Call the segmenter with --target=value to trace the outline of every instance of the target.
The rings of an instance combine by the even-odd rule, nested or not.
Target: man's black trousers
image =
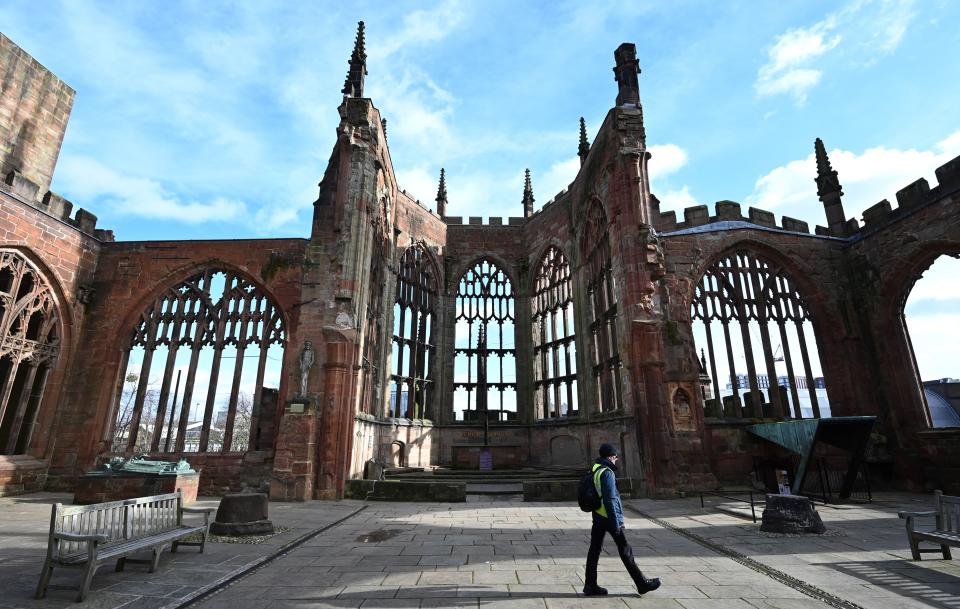
[[[644,580],[642,573],[635,562],[632,548],[626,539],[623,527],[615,530],[610,530],[607,518],[594,515],[591,533],[591,542],[587,557],[585,580],[585,587],[592,587],[597,586],[597,567],[605,535],[609,533],[617,546],[620,557],[626,569],[635,583],[639,586]]]

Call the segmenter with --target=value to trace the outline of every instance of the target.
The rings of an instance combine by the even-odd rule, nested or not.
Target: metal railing
[[[756,524],[757,520],[755,510],[754,491],[748,489],[743,491],[726,491],[729,492],[736,492],[741,495],[745,494],[749,495],[749,499],[745,499],[731,495],[726,494],[722,491],[704,491],[700,492],[700,496],[701,508],[705,508],[705,503],[704,498],[706,495],[718,497],[729,500],[746,503],[750,505],[752,521]]]

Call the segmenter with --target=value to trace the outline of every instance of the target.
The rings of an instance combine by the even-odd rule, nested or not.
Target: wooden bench
[[[960,547],[960,497],[943,495],[941,491],[934,491],[934,510],[930,511],[916,512],[902,511],[898,513],[899,518],[906,519],[906,527],[908,540],[914,560],[921,560],[921,553],[942,553],[944,559],[952,559],[950,546]],[[917,530],[915,524],[915,518],[935,518],[935,528],[931,530]],[[939,549],[920,549],[918,544],[922,541],[940,545]]]
[[[48,587],[59,588],[63,587],[48,585],[55,566],[85,569],[77,600],[82,601],[86,598],[93,577],[100,564],[117,559],[116,570],[121,572],[127,562],[150,563],[149,572],[154,572],[159,562],[160,553],[166,545],[171,545],[171,551],[176,552],[178,545],[198,546],[203,553],[208,535],[210,514],[215,508],[184,507],[180,489],[174,493],[82,506],[53,504],[46,559],[36,592],[36,599],[44,598]],[[203,525],[188,525],[183,522],[183,513],[203,513]],[[151,550],[151,559],[134,559],[127,556],[143,550]],[[182,541],[187,537],[199,534],[201,541]]]

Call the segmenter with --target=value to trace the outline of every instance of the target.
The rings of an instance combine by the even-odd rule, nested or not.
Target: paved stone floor
[[[109,563],[101,566],[93,580],[90,596],[83,604],[74,601],[81,571],[77,569],[55,569],[51,584],[69,586],[71,590],[50,589],[43,600],[33,600],[45,554],[52,504],[56,502],[72,502],[72,494],[37,493],[23,496],[0,498],[0,609],[19,608],[97,608],[154,609],[167,606],[175,606],[204,587],[242,569],[306,532],[336,521],[363,506],[362,502],[270,504],[270,514],[274,522],[290,529],[259,544],[209,543],[203,555],[194,548],[184,548],[176,553],[164,552],[157,572],[150,574],[144,565],[129,565],[118,574]],[[218,499],[200,500],[197,505],[217,506]]]
[[[86,603],[73,603],[74,592],[52,590],[44,601],[31,600],[44,551],[50,503],[64,496],[41,494],[0,500],[0,607],[52,607],[153,609],[179,606],[216,581],[246,569],[298,537],[366,508],[192,605],[204,609],[442,608],[453,607],[528,609],[619,608],[724,609],[814,609],[828,606],[768,576],[637,514],[628,512],[627,532],[645,574],[663,578],[663,588],[641,597],[636,594],[609,539],[600,563],[600,581],[612,594],[605,598],[583,598],[580,593],[590,518],[571,505],[510,502],[455,504],[393,504],[347,501],[336,503],[270,504],[272,520],[291,529],[259,545],[211,543],[203,556],[189,549],[175,555],[164,554],[159,572],[151,575],[133,565],[121,574],[103,566]],[[960,565],[928,556],[921,564],[910,561],[898,509],[924,509],[929,498],[915,495],[889,495],[868,506],[817,506],[828,528],[827,535],[802,538],[764,535],[752,523],[699,506],[699,499],[669,501],[631,500],[630,505],[693,535],[745,555],[863,608],[960,608]],[[69,571],[59,576],[62,583],[75,583],[79,572]]]

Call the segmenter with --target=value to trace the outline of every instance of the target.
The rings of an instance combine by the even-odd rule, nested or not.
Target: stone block
[[[960,187],[960,156],[958,156],[936,169],[935,174],[941,189],[952,189]]]
[[[769,211],[751,207],[749,210],[749,218],[752,223],[767,227],[774,228],[776,227],[775,217],[773,213]]]
[[[91,235],[95,232],[97,220],[97,216],[82,208],[79,208],[76,213],[74,222],[77,227],[83,232]]]
[[[484,223],[482,222],[483,218],[482,217],[478,217],[473,216],[469,217],[468,221],[470,225],[481,225]]]
[[[509,217],[508,222],[510,226],[516,226],[523,225],[527,219],[523,217]]]
[[[699,226],[709,223],[709,211],[706,205],[699,205],[684,209],[684,216],[686,224],[690,226]]]
[[[463,224],[463,216],[444,216],[444,221],[448,224]]]
[[[50,191],[43,196],[42,202],[44,207],[47,212],[54,216],[65,220],[69,218],[72,212],[73,206],[72,202]]]
[[[885,199],[863,211],[863,218],[865,226],[876,225],[886,220],[889,216],[891,212],[891,205],[889,201]]]
[[[215,519],[210,529],[213,534],[231,536],[272,534],[274,530],[273,524],[268,518],[268,499],[266,494],[260,493],[225,494],[219,504]]]
[[[171,493],[178,489],[182,491],[184,504],[196,502],[200,479],[200,473],[161,474],[125,472],[107,475],[97,472],[92,472],[78,478],[74,491],[74,504],[81,505],[105,502]]]
[[[804,533],[811,533],[822,534],[826,529],[811,500],[807,497],[792,495],[781,495],[767,494],[766,499],[766,505],[762,517],[761,531],[767,532],[793,534]]]
[[[5,182],[11,191],[29,202],[34,202],[38,200],[40,187],[17,170],[11,170],[5,178]]]
[[[490,217],[489,220],[489,225],[494,226],[499,226],[503,225],[503,219],[500,217]]]
[[[910,184],[897,192],[896,197],[900,208],[909,209],[919,206],[928,199],[930,191],[929,185],[926,179],[921,178]]]
[[[743,220],[740,203],[732,201],[725,200],[716,202],[716,211],[717,219],[723,221],[734,221]]]
[[[809,226],[807,222],[789,217],[785,216],[782,219],[782,229],[793,232],[799,232],[809,234]]]
[[[661,231],[667,232],[676,230],[677,226],[677,219],[675,211],[670,211],[666,212],[661,212],[660,215],[659,227]]]

